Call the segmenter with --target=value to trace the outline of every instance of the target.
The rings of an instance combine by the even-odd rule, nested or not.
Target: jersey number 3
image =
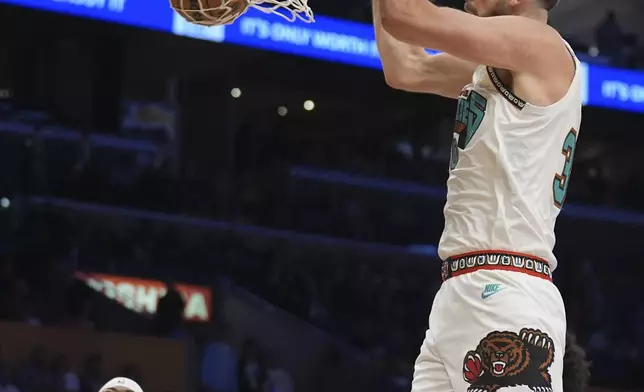
[[[557,208],[561,209],[565,201],[572,169],[573,162],[577,138],[577,132],[575,129],[571,129],[565,138],[562,149],[562,153],[566,159],[561,174],[555,174],[553,182],[553,191],[554,203]]]

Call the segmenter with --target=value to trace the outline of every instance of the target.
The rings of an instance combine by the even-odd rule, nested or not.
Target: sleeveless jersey
[[[548,261],[552,270],[556,268],[557,261],[553,253],[555,241],[554,227],[556,219],[566,198],[581,118],[582,87],[580,63],[566,43],[576,63],[575,76],[565,96],[554,104],[544,107],[535,106],[525,102],[506,89],[493,67],[479,66],[474,74],[472,83],[465,87],[458,100],[456,122],[452,146],[446,205],[444,209],[445,227],[439,243],[438,252],[441,259],[475,251],[508,251],[537,257]]]

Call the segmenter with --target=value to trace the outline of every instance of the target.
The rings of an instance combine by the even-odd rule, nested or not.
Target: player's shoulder
[[[579,62],[570,46],[556,29],[544,22],[521,16],[510,16],[522,21],[525,27],[524,34],[527,40],[524,50],[529,52],[528,56],[533,60],[532,66],[518,71],[511,71],[512,77],[516,83],[514,87],[517,93],[534,106],[549,106],[562,100],[568,93],[574,82]],[[538,46],[530,44],[538,41]],[[531,31],[526,35],[525,30]]]
[[[517,58],[522,58],[521,67],[515,68],[515,71],[525,71],[541,75],[546,72],[546,69],[558,70],[558,64],[569,62],[570,56],[567,45],[558,31],[547,23],[545,21],[521,15],[502,15],[489,18],[489,19],[499,19],[498,25],[503,27],[499,28],[505,35],[511,35],[515,38],[511,47]]]
[[[543,21],[528,17],[519,15],[504,15],[495,17],[496,18],[502,18],[511,22],[512,25],[516,27],[517,34],[520,34],[521,37],[526,40],[524,48],[529,49],[533,48],[541,50],[546,49],[550,47],[556,50],[560,50],[562,42],[565,42],[562,36],[554,27]],[[537,43],[540,45],[530,45]],[[547,53],[542,53],[540,54],[544,55]]]

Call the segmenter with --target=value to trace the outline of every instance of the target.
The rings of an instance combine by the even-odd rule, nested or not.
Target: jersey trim
[[[491,81],[499,93],[510,103],[520,110],[521,110],[526,106],[526,102],[520,98],[516,96],[513,92],[506,88],[494,68],[490,66],[486,66],[487,71]]]
[[[487,250],[473,251],[455,255],[448,257],[447,260],[450,260],[459,258],[489,254],[502,254],[521,257],[529,258],[540,261],[544,263],[550,263],[546,259],[542,258],[532,255],[524,253],[504,250],[492,249],[494,250]]]
[[[578,69],[577,60],[576,56],[574,52],[566,42],[564,42],[565,46],[573,61],[575,76]],[[573,78],[574,80],[574,77]]]
[[[503,270],[523,273],[550,281],[552,281],[552,271],[549,264],[546,260],[533,256],[515,252],[492,250],[487,251],[481,251],[471,252],[447,258],[442,264],[441,273],[443,282],[448,279],[480,270]]]

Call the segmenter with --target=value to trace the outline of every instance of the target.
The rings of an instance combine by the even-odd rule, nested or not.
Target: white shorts
[[[538,259],[516,254],[483,252],[458,256],[443,263],[443,283],[435,298],[429,319],[429,326],[415,366],[412,392],[493,392],[510,387],[533,392],[563,392],[562,382],[566,332],[566,319],[563,301],[558,290],[551,280],[549,268]]]

